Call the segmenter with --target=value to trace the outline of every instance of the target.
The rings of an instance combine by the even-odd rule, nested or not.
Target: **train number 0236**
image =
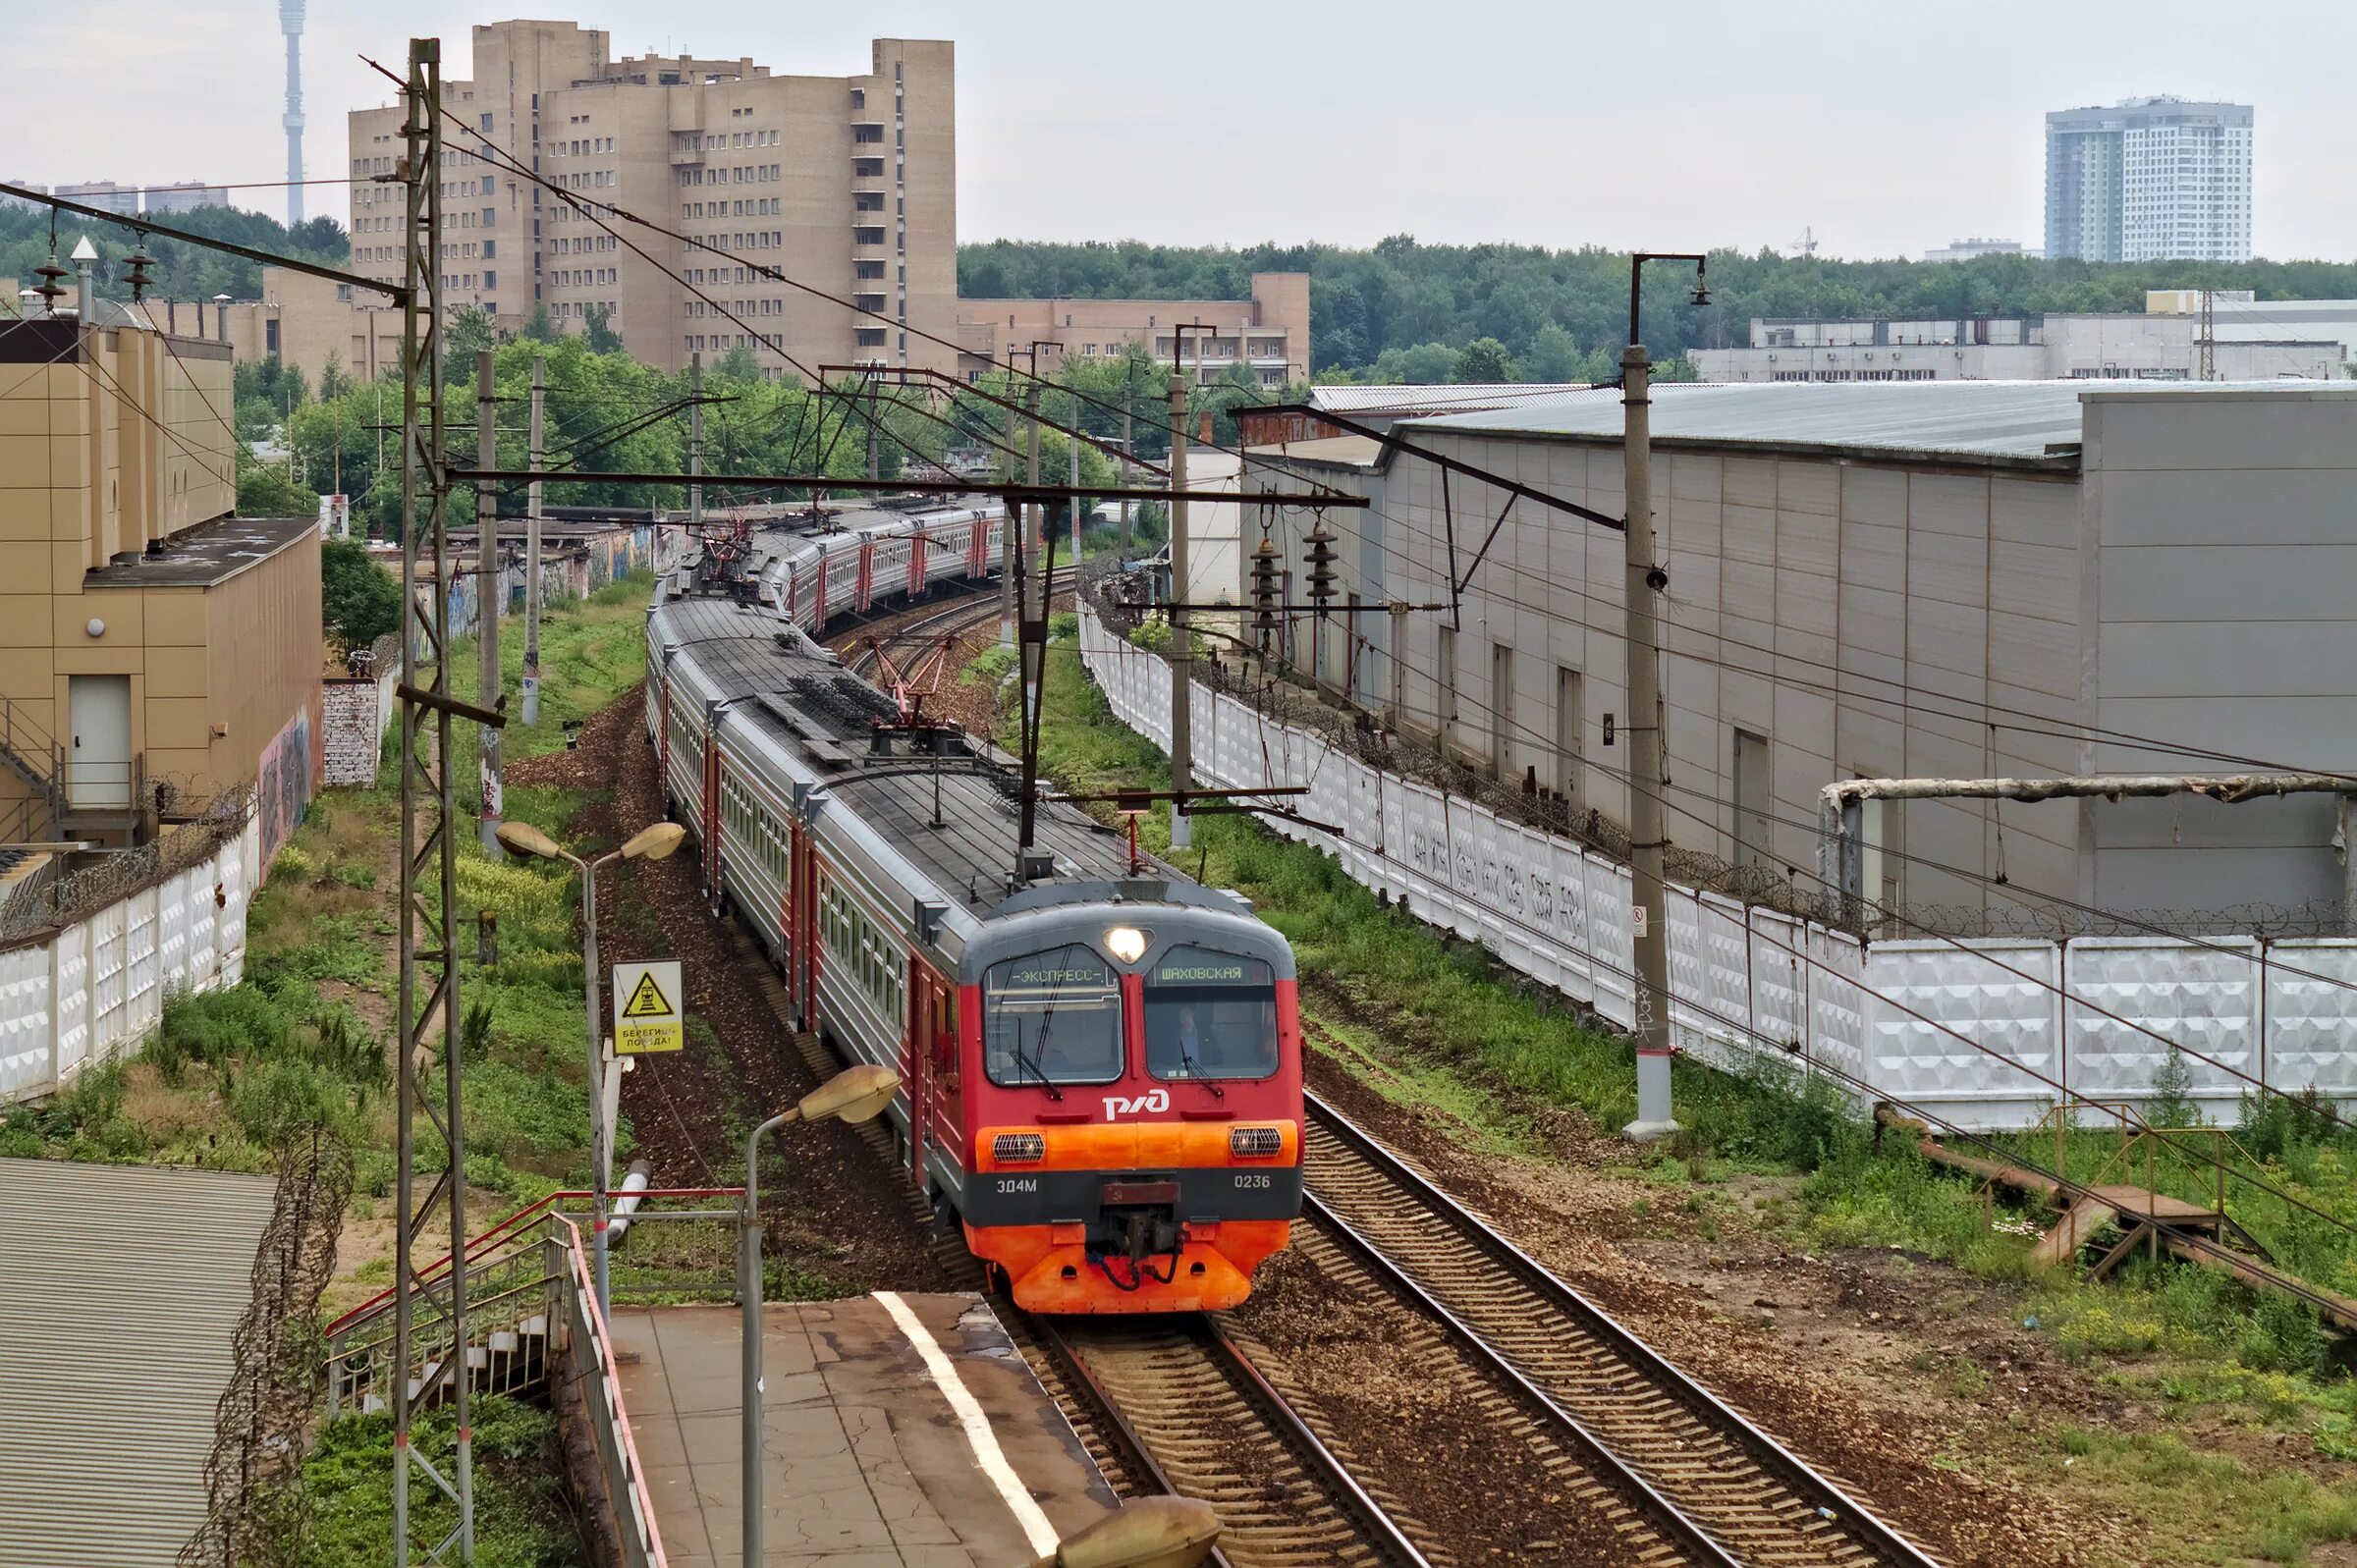
[[[1268,1172],[1238,1172],[1233,1175],[1233,1186],[1238,1189],[1249,1189],[1254,1188],[1264,1189],[1272,1187],[1272,1175]]]

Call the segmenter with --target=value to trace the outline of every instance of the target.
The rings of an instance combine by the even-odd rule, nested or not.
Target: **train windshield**
[[[985,975],[983,1036],[986,1074],[992,1083],[1005,1086],[1105,1083],[1120,1078],[1124,1069],[1120,993],[1116,973],[1108,962],[1086,946],[1072,945],[993,964]]]
[[[1182,945],[1167,950],[1146,975],[1143,990],[1148,1069],[1154,1076],[1166,1079],[1256,1079],[1272,1076],[1279,1067],[1279,1026],[1272,966],[1265,960]]]

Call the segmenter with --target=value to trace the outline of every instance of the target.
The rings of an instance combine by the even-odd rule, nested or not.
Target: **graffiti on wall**
[[[256,805],[263,861],[271,859],[303,819],[313,788],[312,739],[307,712],[298,712],[261,754],[256,790]]]

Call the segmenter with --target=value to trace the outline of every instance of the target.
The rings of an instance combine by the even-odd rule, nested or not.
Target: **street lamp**
[[[768,1132],[789,1122],[836,1119],[855,1124],[872,1119],[890,1104],[900,1087],[899,1073],[880,1065],[861,1063],[845,1069],[790,1108],[763,1121],[748,1135],[743,1198],[739,1236],[739,1283],[741,1317],[741,1455],[743,1568],[761,1568],[763,1468],[760,1437],[763,1353],[761,1312],[763,1291],[759,1219],[757,1160],[760,1141]]]
[[[568,862],[581,874],[585,1011],[592,1171],[594,1290],[601,1316],[610,1309],[607,1198],[611,1134],[604,1121],[603,1067],[595,871],[616,859],[661,860],[675,851],[685,837],[683,826],[663,821],[641,829],[615,850],[584,862],[528,822],[511,819],[502,822],[495,835],[502,845],[517,854]]]
[[[1223,1530],[1216,1512],[1204,1502],[1173,1495],[1154,1495],[1132,1500],[1061,1542],[1055,1551],[1034,1560],[1027,1568],[1194,1568],[1206,1559]]]

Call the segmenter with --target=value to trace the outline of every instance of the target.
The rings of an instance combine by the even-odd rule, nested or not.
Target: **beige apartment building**
[[[66,315],[0,322],[0,843],[77,838],[133,842],[237,784],[259,785],[264,848],[274,848],[301,816],[319,774],[321,582],[315,518],[237,518],[230,349],[216,341],[166,336],[143,309],[101,302],[91,326]]]
[[[315,393],[331,355],[346,374],[363,383],[400,370],[403,312],[389,297],[283,267],[261,268],[261,298],[224,301],[150,300],[146,311],[167,334],[197,336],[230,346],[235,363],[256,363],[274,356],[287,366],[301,369]]]
[[[579,332],[599,309],[635,358],[666,369],[747,346],[772,376],[853,360],[949,368],[953,353],[920,334],[949,341],[957,324],[954,46],[945,41],[875,39],[869,71],[845,77],[781,76],[749,60],[611,56],[609,32],[561,22],[511,21],[473,28],[471,80],[446,79],[444,299],[481,308],[515,331],[542,304],[564,330]],[[350,114],[351,223],[355,271],[395,281],[402,271],[402,188],[389,183],[401,151],[402,108],[393,104]],[[635,226],[617,225],[647,256],[482,150],[483,140],[583,204],[627,210],[689,237],[685,243]],[[759,275],[764,267],[858,305],[868,316]]]
[[[1143,348],[1159,361],[1173,364],[1178,351],[1178,324],[1209,328],[1185,334],[1184,359],[1204,384],[1224,379],[1239,362],[1260,386],[1277,387],[1309,380],[1309,276],[1305,273],[1253,273],[1250,297],[1242,300],[1097,298],[967,299],[959,300],[959,373],[967,380],[1042,343],[1040,368],[1044,374],[1059,356],[1120,356],[1133,346]]]

